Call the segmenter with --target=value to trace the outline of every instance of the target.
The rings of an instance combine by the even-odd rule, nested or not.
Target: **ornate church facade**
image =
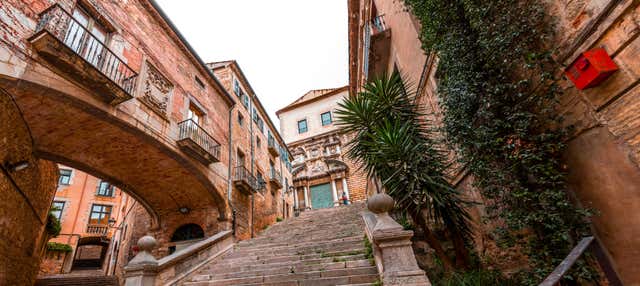
[[[310,209],[328,208],[366,199],[366,177],[354,162],[349,159],[345,153],[349,135],[342,133],[335,123],[334,111],[338,108],[338,104],[344,97],[348,96],[348,86],[339,88],[311,90],[295,101],[277,112],[280,122],[282,135],[294,158],[292,171],[294,194],[294,206],[298,211]]]

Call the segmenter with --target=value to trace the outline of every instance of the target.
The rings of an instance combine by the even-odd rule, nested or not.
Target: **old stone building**
[[[640,102],[640,68],[639,64],[640,52],[640,21],[640,7],[638,1],[551,1],[548,7],[556,22],[555,59],[568,68],[581,53],[594,48],[603,48],[620,69],[599,85],[589,89],[579,90],[568,80],[564,80],[560,112],[566,117],[565,124],[575,126],[569,139],[565,159],[569,172],[568,180],[570,190],[578,199],[580,204],[596,209],[599,213],[590,220],[598,243],[606,249],[606,256],[611,260],[615,270],[625,285],[635,285],[640,283],[639,258],[640,241],[637,237],[640,227],[640,175],[638,139],[639,131],[637,106]],[[437,57],[422,50],[419,38],[419,23],[404,6],[402,1],[380,0],[349,0],[349,72],[351,93],[357,92],[367,79],[399,69],[408,81],[416,84],[420,103],[430,112],[438,113],[437,80],[435,76]],[[453,182],[458,187],[469,190],[473,179],[463,169],[455,172]]]
[[[238,104],[233,108],[230,125],[232,130],[230,155],[232,159],[230,165],[233,185],[231,194],[228,198],[233,209],[235,230],[236,236],[240,239],[246,239],[275,222],[277,218],[283,219],[291,216],[293,212],[293,196],[289,189],[292,181],[291,172],[291,156],[285,143],[241,69],[237,62],[233,60],[212,63],[208,65],[227,91],[235,96]]]
[[[153,0],[129,1],[75,0],[47,0],[29,1],[9,0],[0,5],[0,96],[2,100],[2,141],[3,191],[0,197],[9,220],[3,222],[2,229],[24,230],[15,233],[3,231],[0,235],[0,285],[31,285],[37,272],[40,257],[48,239],[45,230],[47,212],[56,192],[57,163],[105,180],[137,201],[130,207],[137,215],[127,218],[121,227],[126,240],[121,243],[120,261],[133,257],[133,246],[139,236],[152,235],[159,242],[153,253],[161,258],[185,246],[177,241],[226,236],[234,227],[234,222],[244,224],[237,235],[248,238],[248,228],[257,230],[292,212],[284,194],[289,178],[279,155],[289,156],[278,147],[284,145],[260,104],[252,103],[263,124],[268,126],[263,135],[254,131],[251,135],[261,140],[253,173],[241,173],[258,191],[263,184],[252,181],[251,176],[261,175],[266,183],[264,191],[248,192],[252,204],[231,204],[229,198],[233,196],[237,145],[232,143],[232,124],[238,116],[232,110],[241,106],[240,102],[199,57]],[[246,145],[242,145],[248,156],[253,151]],[[247,124],[251,117],[245,114]]]
[[[294,196],[296,210],[327,208],[344,204],[343,196],[348,201],[361,201],[366,199],[366,178],[356,164],[345,155],[345,147],[349,140],[348,135],[340,132],[339,128],[335,123],[335,116],[334,112],[343,98],[348,95],[348,86],[338,88],[311,90],[295,101],[277,112],[280,122],[280,129],[287,144],[293,155],[293,185],[295,189]]]
[[[61,165],[60,164],[58,168],[60,172],[57,189],[53,200],[51,213],[60,221],[61,230],[58,236],[49,240],[50,243],[66,244],[72,248],[71,252],[58,251],[54,248],[46,250],[40,268],[40,275],[60,274],[84,270],[99,270],[92,273],[111,274],[115,268],[116,259],[121,241],[121,226],[131,207],[135,202],[121,190],[105,181],[78,170]]]

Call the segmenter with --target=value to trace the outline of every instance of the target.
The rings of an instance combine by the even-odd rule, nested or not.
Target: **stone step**
[[[251,285],[267,285],[271,284],[276,285],[291,285],[288,283],[296,282],[300,285],[326,285],[349,284],[375,282],[378,278],[377,270],[374,266],[347,269],[329,270],[317,271],[298,273],[279,274],[273,275],[248,277],[224,279],[208,280],[207,277],[197,277],[202,280],[195,280],[184,284],[186,285],[242,285],[246,284]],[[203,284],[189,284],[194,282]]]
[[[260,257],[262,256],[249,255],[240,257],[224,258],[220,261],[224,261],[225,263],[244,264],[257,264],[255,263],[265,264],[283,262],[293,262],[302,260],[306,260],[330,257],[348,256],[355,255],[363,254],[364,252],[363,247],[352,248],[343,250],[320,253],[316,253],[303,255],[280,255],[268,256]]]
[[[339,259],[335,259],[330,262],[311,264],[306,264],[302,263],[297,265],[285,264],[276,265],[272,267],[261,269],[255,269],[250,267],[245,271],[210,272],[215,274],[204,274],[203,277],[207,276],[208,280],[213,280],[259,276],[272,275],[279,274],[300,273],[316,271],[347,269],[363,267],[370,267],[372,266],[370,261],[365,259],[349,261],[342,261]]]
[[[308,246],[318,244],[346,241],[361,240],[364,236],[363,232],[355,235],[342,237],[336,237],[331,239],[327,238],[323,238],[319,239],[302,241],[284,241],[269,243],[265,242],[261,243],[246,244],[242,245],[237,245],[234,249],[241,249],[250,251],[255,250],[275,248],[282,248],[300,246]]]
[[[279,247],[260,248],[248,249],[247,248],[234,250],[233,252],[224,257],[227,258],[251,255],[256,255],[260,256],[281,254],[306,254],[322,252],[326,252],[330,250],[343,250],[346,248],[360,247],[364,245],[364,241],[362,237],[357,237],[357,238],[346,240],[330,241],[318,243],[296,244],[287,246]]]
[[[118,286],[118,279],[114,276],[70,276],[68,277],[60,276],[57,277],[45,277],[37,279],[35,285],[38,286],[70,286],[74,285],[91,286]]]
[[[302,260],[295,262],[285,262],[266,264],[250,264],[240,265],[230,264],[223,261],[216,264],[212,264],[204,267],[203,270],[210,273],[223,273],[239,271],[261,270],[284,266],[295,267],[312,265],[325,264],[336,262],[343,262],[349,263],[353,261],[365,260],[365,255],[361,254],[361,255],[344,256],[336,257],[329,257],[316,259]]]

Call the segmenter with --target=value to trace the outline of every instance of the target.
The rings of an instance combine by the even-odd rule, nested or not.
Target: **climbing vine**
[[[510,244],[521,243],[526,250],[531,267],[519,276],[523,284],[536,285],[558,265],[580,238],[588,233],[588,226],[585,219],[591,212],[573,205],[567,194],[566,175],[561,162],[561,155],[565,147],[566,129],[561,128],[560,118],[554,115],[555,100],[561,94],[555,77],[560,66],[552,60],[548,45],[553,35],[549,17],[542,1],[512,0],[403,0],[422,25],[420,35],[424,50],[438,54],[438,90],[443,119],[443,131],[449,143],[455,148],[460,160],[474,176],[476,185],[488,203],[488,217],[504,226],[496,230],[500,241]],[[593,280],[595,275],[582,260],[567,279]]]

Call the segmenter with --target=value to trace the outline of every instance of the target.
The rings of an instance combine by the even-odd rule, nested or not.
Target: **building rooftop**
[[[343,86],[343,87],[324,89],[319,89],[311,90],[306,93],[288,105],[281,109],[276,112],[276,115],[278,115],[282,112],[289,110],[297,106],[303,105],[303,104],[314,101],[317,99],[322,98],[326,96],[332,95],[342,91],[347,90],[348,86]]]

